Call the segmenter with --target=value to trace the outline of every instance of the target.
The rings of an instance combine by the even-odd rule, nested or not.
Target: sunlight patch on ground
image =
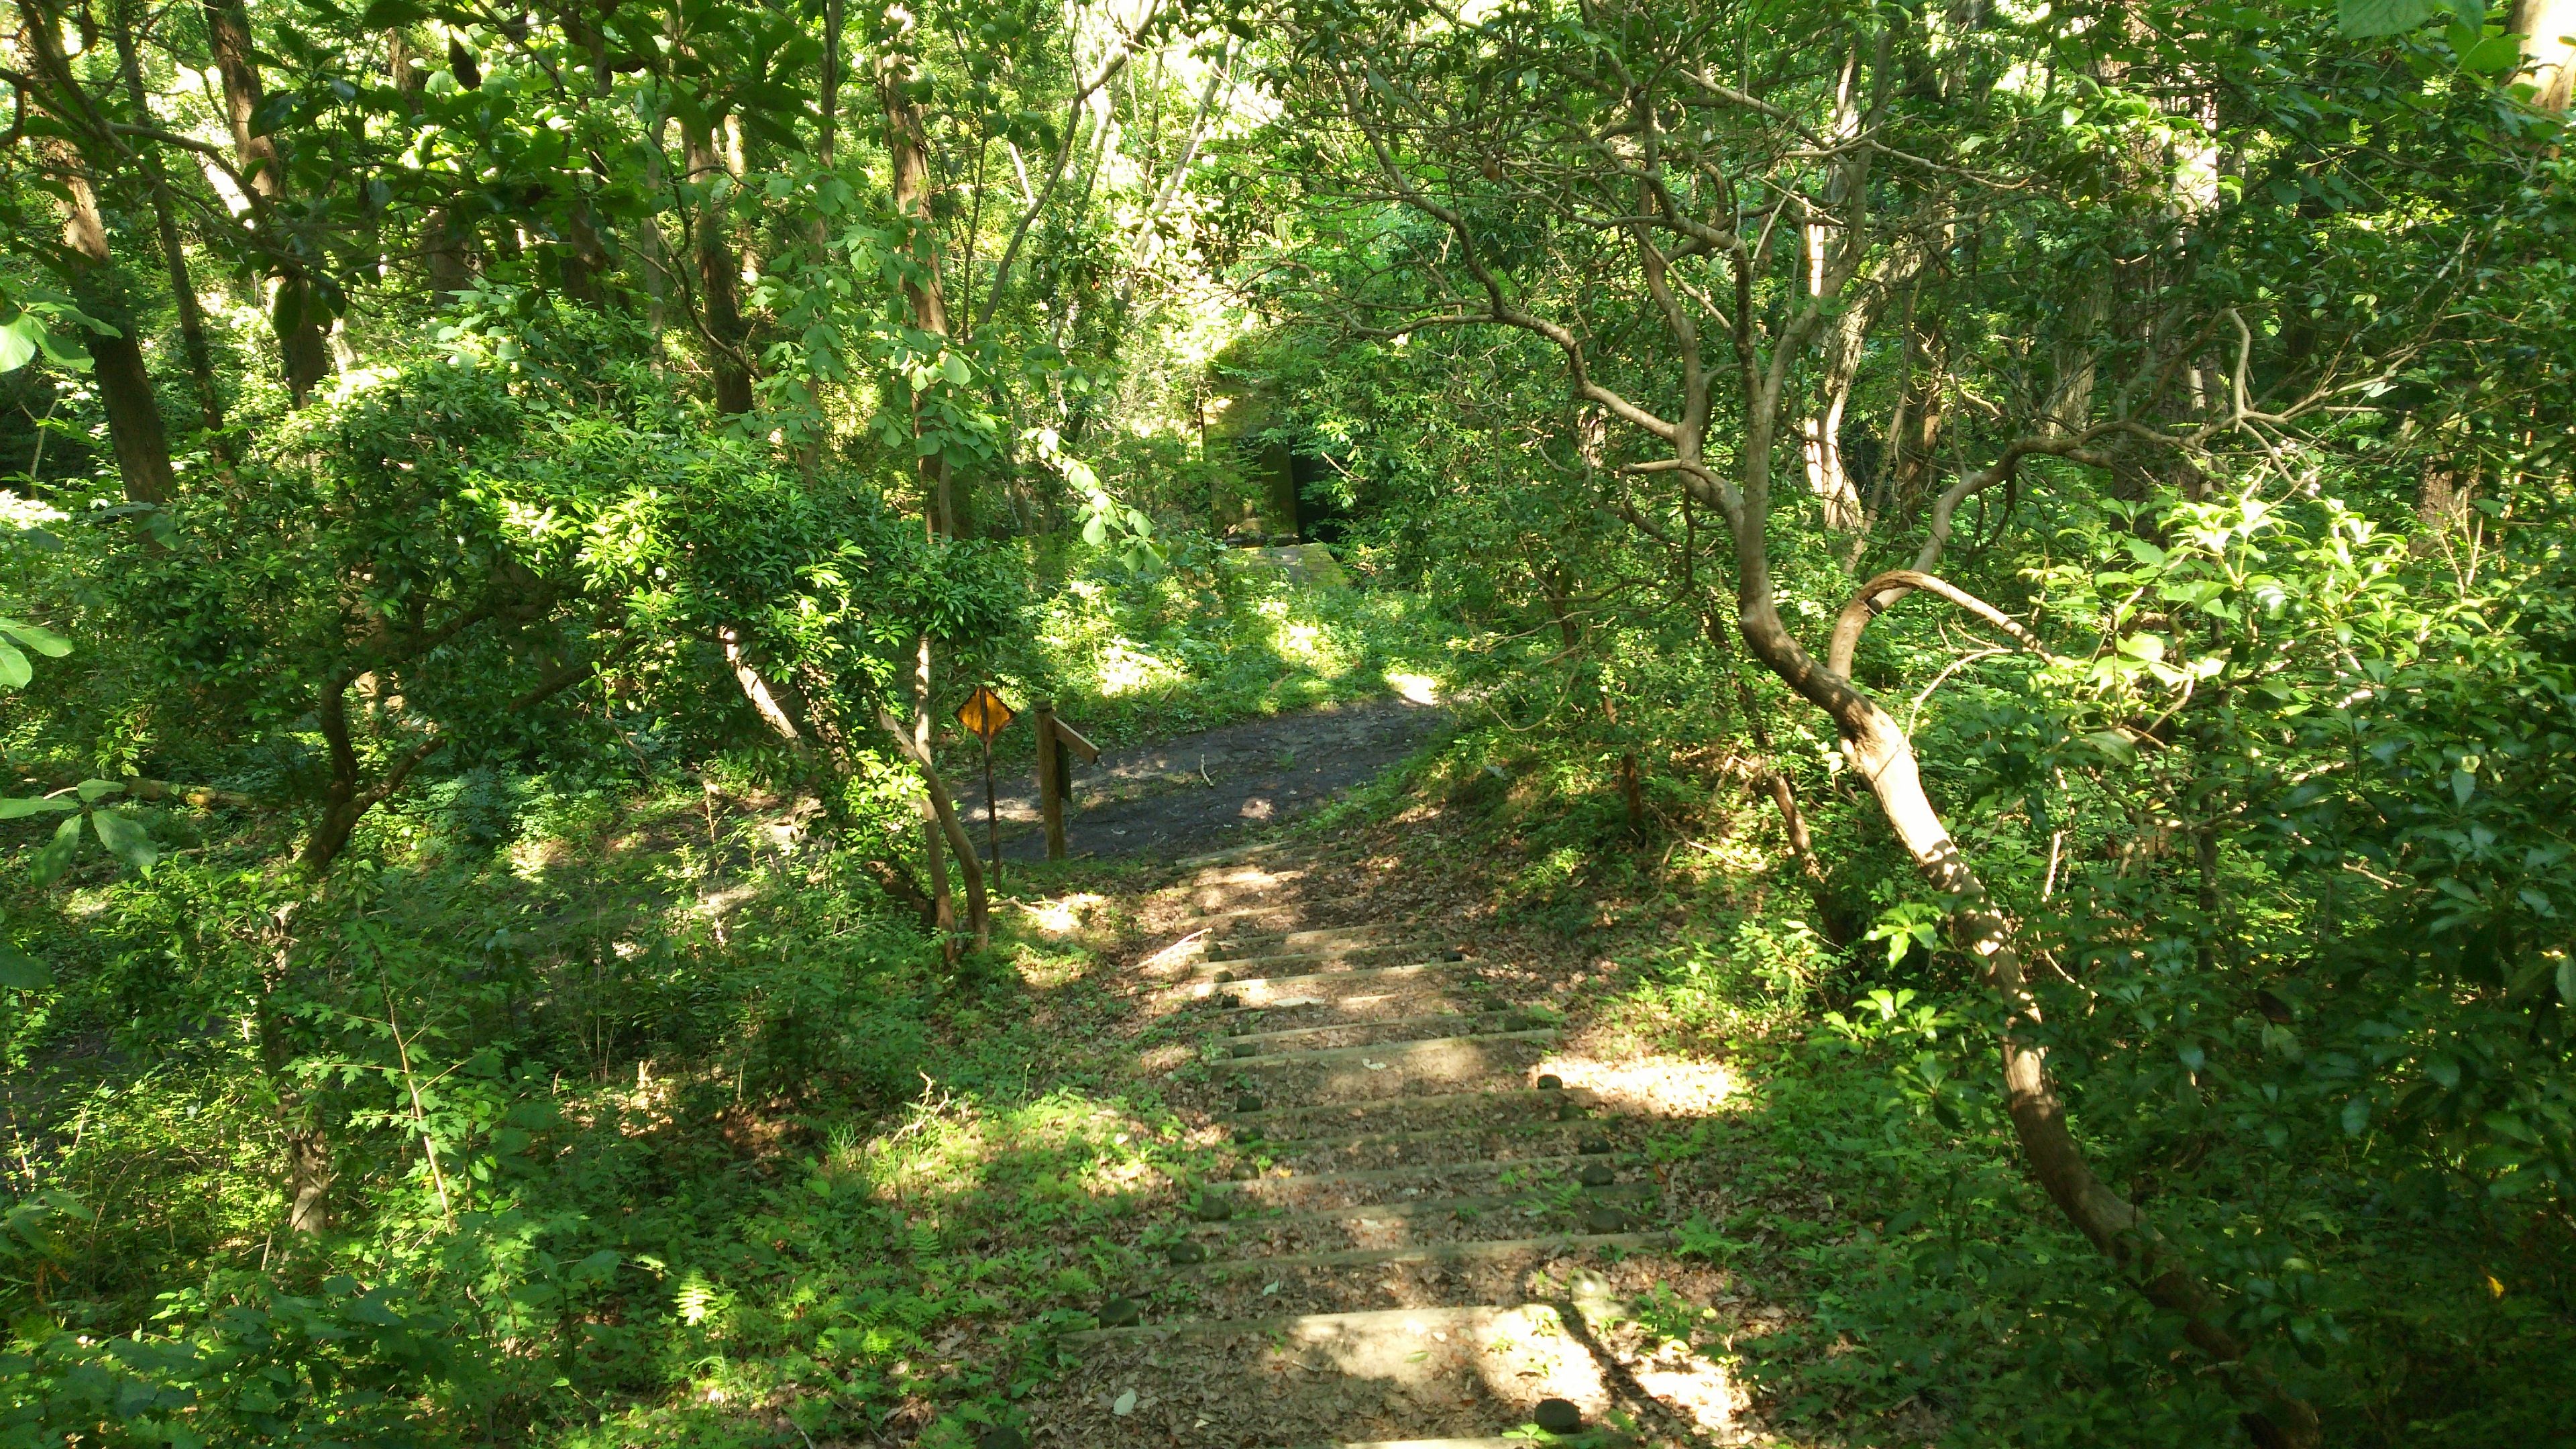
[[[1384,678],[1400,697],[1416,705],[1435,705],[1439,702],[1437,681],[1429,676],[1401,671],[1391,671]]]
[[[1091,914],[1107,903],[1107,897],[1094,893],[1074,893],[1062,897],[1031,902],[1013,902],[1023,913],[1030,927],[1051,942],[1062,942],[1077,936],[1083,931]]]
[[[1605,1107],[1622,1114],[1664,1117],[1710,1116],[1722,1108],[1741,1084],[1724,1065],[1675,1056],[1661,1055],[1607,1061],[1577,1054],[1558,1054],[1540,1063],[1536,1071],[1560,1076],[1567,1087],[1589,1091]]]
[[[1199,1051],[1189,1044],[1171,1043],[1147,1050],[1139,1058],[1139,1068],[1149,1075],[1160,1076],[1176,1070],[1196,1058]]]

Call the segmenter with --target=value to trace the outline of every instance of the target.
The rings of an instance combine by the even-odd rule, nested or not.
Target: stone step
[[[1380,940],[1392,935],[1437,940],[1449,934],[1415,922],[1372,921],[1353,924],[1264,931],[1233,932],[1211,928],[1205,943],[1210,960],[1240,957],[1259,949],[1292,951],[1311,947]]]
[[[1274,1161],[1301,1159],[1300,1166],[1312,1165],[1312,1158],[1355,1155],[1368,1149],[1440,1142],[1453,1144],[1457,1150],[1442,1156],[1455,1160],[1460,1152],[1502,1147],[1509,1139],[1562,1135],[1572,1142],[1583,1137],[1605,1137],[1604,1124],[1589,1118],[1568,1120],[1508,1120],[1341,1134],[1319,1134],[1303,1137],[1264,1137],[1235,1146],[1239,1154],[1266,1156]],[[1348,1168],[1352,1164],[1336,1163],[1335,1168]]]
[[[1270,1173],[1238,1181],[1209,1183],[1203,1191],[1224,1195],[1249,1224],[1263,1210],[1321,1210],[1334,1207],[1361,1207],[1418,1198],[1552,1189],[1577,1180],[1583,1169],[1597,1164],[1610,1168],[1613,1185],[1645,1181],[1643,1158],[1633,1153],[1585,1154],[1550,1151],[1514,1156],[1485,1156],[1463,1160],[1309,1172]]]
[[[1614,1404],[1613,1384],[1554,1306],[1428,1307],[1183,1321],[1066,1335],[1057,1342],[1082,1356],[1082,1373],[1070,1376],[1047,1421],[1062,1443],[1104,1446],[1166,1442],[1202,1449],[1236,1445],[1406,1444],[1428,1434],[1467,1444],[1526,1423],[1543,1398],[1569,1398],[1593,1421]]]
[[[1598,1107],[1597,1098],[1582,1088],[1547,1089],[1518,1087],[1422,1096],[1359,1104],[1310,1104],[1280,1103],[1249,1112],[1227,1112],[1226,1122],[1264,1127],[1327,1116],[1352,1123],[1425,1112],[1478,1112],[1550,1107],[1559,1100],[1570,1101],[1588,1110]]]
[[[1181,929],[1194,931],[1219,929],[1227,923],[1267,917],[1295,914],[1348,913],[1348,900],[1319,901],[1300,898],[1284,900],[1192,911],[1174,919],[1172,925]],[[1343,920],[1325,924],[1355,924],[1349,920]]]
[[[1552,1018],[1523,1009],[1501,1008],[1392,1017],[1333,1020],[1276,1029],[1234,1030],[1248,1023],[1241,1016],[1229,1021],[1218,1041],[1231,1059],[1233,1050],[1248,1045],[1257,1047],[1295,1043],[1320,1048],[1420,1039],[1414,1033],[1467,1036],[1552,1028],[1557,1024]]]
[[[1462,1212],[1481,1213],[1525,1208],[1536,1200],[1536,1192],[1525,1191],[1359,1204],[1330,1209],[1264,1214],[1217,1224],[1190,1224],[1191,1236],[1232,1240],[1252,1231],[1296,1230],[1309,1226],[1365,1220],[1412,1220]],[[1655,1185],[1649,1182],[1635,1182],[1584,1191],[1584,1198],[1628,1202],[1652,1192]]]
[[[1350,1062],[1366,1067],[1374,1061],[1391,1070],[1400,1063],[1440,1065],[1473,1055],[1478,1049],[1500,1043],[1552,1042],[1559,1034],[1559,1028],[1552,1026],[1528,1029],[1277,1052],[1256,1052],[1249,1056],[1218,1055],[1211,1058],[1216,1064],[1247,1070],[1280,1067],[1336,1067]]]
[[[1358,942],[1298,951],[1244,955],[1219,959],[1202,957],[1199,974],[1212,980],[1219,973],[1238,979],[1253,976],[1268,977],[1289,966],[1309,972],[1318,967],[1340,965],[1389,964],[1405,961],[1464,961],[1470,954],[1442,944],[1436,938],[1373,942]]]
[[[1246,976],[1224,982],[1203,978],[1156,989],[1157,995],[1183,995],[1196,1000],[1215,1000],[1227,995],[1235,996],[1245,1008],[1261,1007],[1303,995],[1353,989],[1367,984],[1412,977],[1442,977],[1458,973],[1463,961],[1427,960],[1400,964],[1367,966],[1332,971]]]
[[[1186,1271],[1208,1275],[1269,1275],[1288,1271],[1390,1265],[1454,1264],[1480,1260],[1553,1257],[1583,1251],[1645,1251],[1669,1246],[1670,1235],[1658,1232],[1624,1232],[1603,1234],[1561,1233],[1522,1239],[1464,1241],[1401,1247],[1361,1249],[1219,1260]]]
[[[1461,1438],[1450,1437],[1430,1439],[1382,1440],[1362,1442],[1344,1441],[1331,1449],[1532,1449],[1531,1440],[1516,1438],[1492,1437]]]

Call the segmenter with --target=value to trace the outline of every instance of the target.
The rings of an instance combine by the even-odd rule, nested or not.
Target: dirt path
[[[1347,859],[1321,847],[1243,851],[1137,903],[1151,949],[1130,974],[1138,1014],[1152,1023],[1159,1090],[1217,1147],[1208,1173],[1136,1241],[1156,1264],[1098,1305],[1097,1326],[1057,1340],[1078,1365],[1028,1403],[1025,1425],[986,1439],[993,1446],[1185,1446],[1196,1449],[1503,1449],[1528,1443],[1659,1445],[1761,1442],[1724,1370],[1642,1325],[1634,1306],[1661,1292],[1703,1306],[1718,1292],[1711,1270],[1670,1255],[1670,1227],[1697,1206],[1649,1151],[1659,1131],[1706,1111],[1724,1087],[1708,1068],[1587,1056],[1575,1030],[1583,966],[1525,951],[1434,881],[1383,859]]]
[[[1127,750],[1104,751],[1099,765],[1078,767],[1074,780],[1075,808],[1068,817],[1069,851],[1074,856],[1151,854],[1175,859],[1225,846],[1236,833],[1293,818],[1374,777],[1418,748],[1446,716],[1437,708],[1396,699],[1321,709],[1251,721]],[[1024,780],[1000,782],[998,807],[1006,859],[1042,859],[1043,841],[1034,787]],[[983,782],[974,779],[960,790],[971,834],[980,846],[985,838]]]

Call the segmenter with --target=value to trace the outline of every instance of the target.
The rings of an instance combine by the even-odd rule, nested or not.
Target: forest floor
[[[1056,1320],[1043,1373],[978,1446],[1187,1446],[1200,1449],[1508,1449],[1514,1445],[1791,1445],[1735,1370],[1730,1350],[1805,1318],[1707,1254],[1680,1252],[1695,1226],[1747,1218],[1830,1223],[1834,1204],[1799,1174],[1754,1170],[1738,1065],[1664,1049],[1622,1004],[1635,973],[1599,932],[1580,940],[1513,919],[1503,882],[1440,807],[1416,801],[1388,819],[1137,871],[1116,895],[1085,897],[1084,915],[1117,931],[1085,976],[1107,999],[1089,1018],[1102,1095],[1143,1105],[1178,1131],[1153,1183],[1087,1247],[1098,1296]],[[1918,1443],[1933,1426],[1881,1423]]]
[[[1075,857],[1151,856],[1169,860],[1216,849],[1244,832],[1293,820],[1378,775],[1416,750],[1447,717],[1436,705],[1402,696],[1283,714],[1103,753],[1097,765],[1077,765],[1072,781],[1074,808],[1068,812],[1069,853]],[[997,801],[1005,859],[1040,860],[1044,845],[1034,784],[1024,780],[1003,783]],[[983,842],[983,784],[961,780],[961,801],[976,841]]]

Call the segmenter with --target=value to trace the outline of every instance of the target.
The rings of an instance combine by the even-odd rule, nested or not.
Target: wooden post
[[[1036,781],[1044,829],[1046,857],[1052,862],[1066,859],[1067,845],[1060,781],[1063,767],[1057,735],[1055,713],[1051,704],[1041,702],[1035,706],[1036,740]]]

